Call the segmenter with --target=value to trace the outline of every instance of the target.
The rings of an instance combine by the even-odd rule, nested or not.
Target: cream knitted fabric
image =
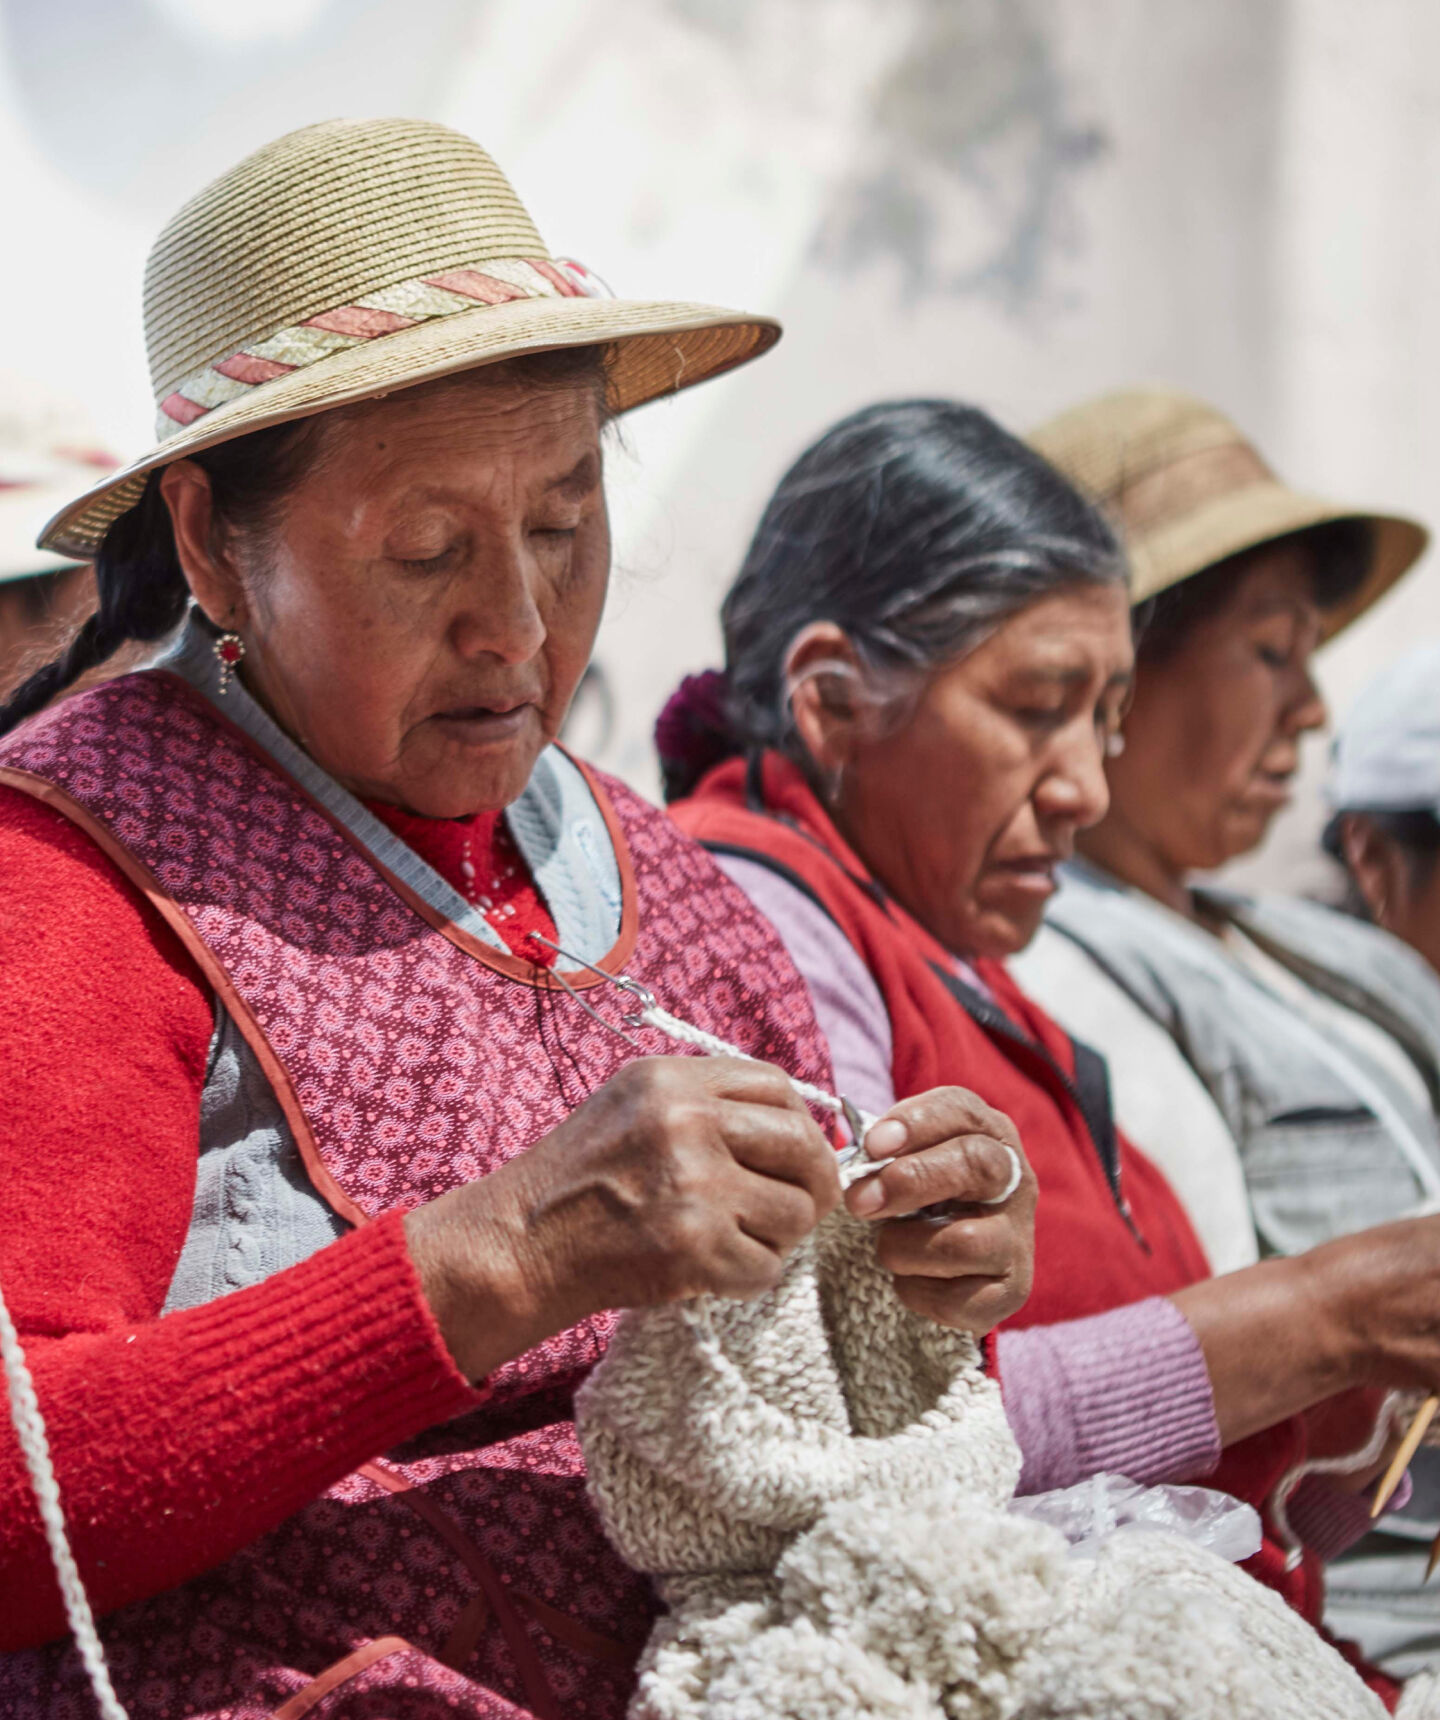
[[[994,1383],[984,1378],[975,1342],[908,1314],[875,1261],[871,1229],[837,1213],[794,1259],[775,1292],[750,1304],[706,1300],[625,1315],[607,1355],[579,1396],[577,1414],[594,1498],[615,1544],[632,1565],[652,1575],[669,1610],[656,1626],[644,1657],[631,1720],[1130,1720],[1376,1720],[1385,1710],[1338,1655],[1276,1597],[1226,1561],[1169,1534],[1124,1530],[1083,1558],[1050,1526],[1005,1513],[1021,1465]]]

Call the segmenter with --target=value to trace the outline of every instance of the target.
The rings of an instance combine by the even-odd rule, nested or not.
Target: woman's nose
[[[1323,696],[1308,668],[1302,672],[1302,684],[1287,708],[1285,726],[1288,733],[1295,735],[1323,728],[1328,720],[1328,710]]]
[[[1043,778],[1036,792],[1037,809],[1043,818],[1061,821],[1077,829],[1087,828],[1099,822],[1104,816],[1109,804],[1109,788],[1105,772],[1103,744],[1098,734],[1091,734],[1076,742]]]
[[[544,641],[547,631],[523,557],[517,554],[491,557],[464,592],[463,606],[452,623],[452,637],[459,654],[466,659],[489,656],[508,664],[523,663],[536,655]]]

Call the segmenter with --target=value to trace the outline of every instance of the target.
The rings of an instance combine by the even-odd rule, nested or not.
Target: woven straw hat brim
[[[1428,545],[1429,533],[1414,520],[1338,505],[1294,491],[1276,480],[1250,485],[1205,503],[1174,522],[1135,536],[1126,545],[1131,571],[1132,600],[1138,604],[1232,556],[1317,525],[1353,520],[1368,525],[1374,534],[1373,560],[1363,583],[1343,603],[1327,611],[1322,619],[1323,637],[1328,640],[1348,626],[1385,594],[1418,559]]]
[[[610,404],[617,414],[694,385],[760,356],[779,340],[781,326],[772,318],[698,304],[587,298],[547,298],[481,306],[368,341],[261,385],[208,413],[58,510],[46,525],[39,541],[63,565],[92,558],[111,523],[137,503],[148,475],[157,468],[250,432],[528,353],[591,345],[606,346]]]

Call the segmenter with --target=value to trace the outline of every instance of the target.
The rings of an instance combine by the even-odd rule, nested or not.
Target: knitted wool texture
[[[1118,1720],[1379,1720],[1385,1709],[1337,1654],[1275,1595],[1221,1558],[1167,1533],[1122,1531],[1089,1556],[1074,1556],[1057,1530],[1005,1513],[1021,1464],[994,1382],[984,1377],[976,1343],[906,1312],[874,1258],[873,1231],[839,1213],[825,1223],[770,1295],[751,1303],[702,1301],[627,1314],[577,1404],[592,1495],[613,1541],[631,1564],[653,1577],[667,1606],[644,1655],[630,1717],[638,1720]],[[1406,1720],[1440,1715],[1429,1690],[1407,1692]]]

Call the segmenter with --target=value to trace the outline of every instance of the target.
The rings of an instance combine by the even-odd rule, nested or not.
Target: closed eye
[[[406,571],[421,574],[440,572],[453,563],[459,552],[460,546],[450,545],[435,555],[423,558],[397,558],[398,565]]]

